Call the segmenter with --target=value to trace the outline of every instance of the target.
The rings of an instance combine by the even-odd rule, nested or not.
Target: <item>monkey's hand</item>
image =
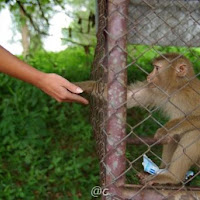
[[[84,92],[88,94],[91,94],[94,89],[96,86],[96,82],[94,81],[85,81],[81,82],[74,82],[74,84],[80,87],[83,91]]]
[[[166,129],[164,128],[159,128],[156,132],[154,136],[154,137],[156,140],[160,140],[160,139],[164,138],[164,135],[165,137],[168,133]]]
[[[179,135],[175,134],[170,134],[170,132],[169,132],[164,128],[159,128],[155,134],[154,137],[156,140],[160,140],[163,142],[161,143],[168,144],[174,142],[178,142],[180,139]]]
[[[87,95],[92,96],[102,100],[107,100],[107,85],[103,83],[94,81],[84,81],[82,82],[74,82],[74,84],[80,87],[83,91],[83,95],[85,94],[89,94]]]

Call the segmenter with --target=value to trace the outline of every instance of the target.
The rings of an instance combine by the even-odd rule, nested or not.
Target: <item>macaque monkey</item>
[[[165,115],[169,118],[169,121],[162,127],[158,129],[154,136],[158,140],[166,140],[167,144],[163,145],[162,162],[159,168],[165,168],[166,171],[157,175],[150,175],[141,177],[143,183],[151,185],[154,184],[175,184],[184,183],[186,173],[190,168],[191,166],[200,164],[200,85],[200,81],[195,76],[191,62],[183,56],[175,53],[167,53],[169,54],[164,54],[153,60],[154,69],[148,76],[146,81],[134,83],[127,87],[127,108],[138,106],[141,107],[156,108],[162,110]],[[95,81],[88,81],[77,84],[86,92],[94,94],[93,90],[94,90],[97,84]],[[105,84],[104,94],[104,98],[106,98],[107,89]]]

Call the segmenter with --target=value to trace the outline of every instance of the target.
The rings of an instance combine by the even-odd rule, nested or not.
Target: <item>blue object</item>
[[[185,180],[187,180],[193,176],[194,176],[194,172],[192,171],[188,171],[186,174]]]
[[[156,175],[159,170],[158,166],[150,159],[144,154],[143,156],[143,160],[142,164],[144,168],[144,171],[149,173],[153,175],[154,175],[155,173]]]
[[[150,174],[154,175],[160,173],[162,173],[166,171],[166,169],[159,169],[159,168],[151,159],[146,156],[146,154],[143,155],[143,160],[142,164],[144,168],[144,171]],[[190,177],[194,176],[194,172],[192,171],[188,171],[186,174],[185,180],[189,179]]]

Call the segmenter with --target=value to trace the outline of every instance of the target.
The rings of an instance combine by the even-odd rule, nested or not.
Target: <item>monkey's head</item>
[[[168,53],[162,55],[158,57],[153,60],[153,66],[154,68],[152,72],[147,76],[147,80],[149,84],[149,87],[158,87],[166,91],[167,90],[174,88],[178,88],[182,86],[188,82],[191,77],[194,76],[194,73],[192,65],[190,61],[185,57],[179,54],[173,53]]]

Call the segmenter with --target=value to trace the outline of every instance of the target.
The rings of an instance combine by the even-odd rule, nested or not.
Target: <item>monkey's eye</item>
[[[154,65],[154,68],[158,71],[159,70],[159,66]]]

